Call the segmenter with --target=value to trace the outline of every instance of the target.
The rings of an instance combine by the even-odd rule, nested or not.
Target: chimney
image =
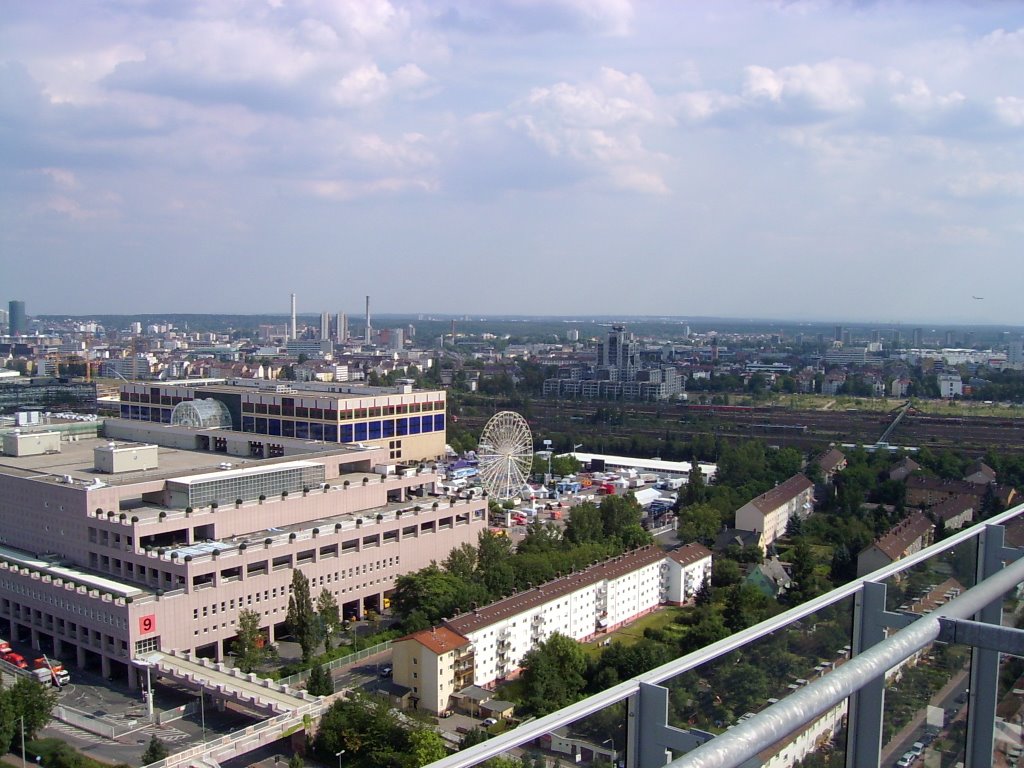
[[[371,326],[370,303],[370,297],[368,294],[365,298],[365,344],[368,345],[371,343]]]
[[[296,296],[293,292],[290,296],[291,302],[291,313],[290,334],[289,338],[293,340],[297,339],[297,330],[296,307]]]

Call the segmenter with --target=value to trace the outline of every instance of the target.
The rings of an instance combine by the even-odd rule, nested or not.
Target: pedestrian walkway
[[[274,714],[288,713],[316,699],[306,693],[258,676],[252,673],[246,674],[235,668],[207,659],[193,659],[186,653],[157,653],[150,654],[147,659],[158,673],[193,687],[202,688],[223,698],[254,709]]]

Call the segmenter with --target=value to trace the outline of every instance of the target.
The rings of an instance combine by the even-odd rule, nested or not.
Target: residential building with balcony
[[[486,688],[503,679],[518,676],[525,654],[556,632],[581,642],[629,623],[664,604],[679,605],[693,598],[711,574],[712,553],[700,544],[692,543],[668,553],[655,546],[644,547],[447,620],[434,634],[416,633],[396,642],[393,658],[396,682],[411,688],[409,680],[438,679],[436,687],[432,682],[429,703],[421,695],[418,706],[437,713],[450,707],[450,701],[441,699],[433,706],[433,690],[460,692],[460,682]],[[461,658],[448,656],[448,648],[464,648],[449,634],[437,635],[442,629],[464,639],[471,647],[471,655],[464,652]],[[428,677],[408,678],[409,671],[424,664],[433,667]],[[444,648],[432,657],[423,654],[437,643],[436,637],[446,638]],[[472,677],[455,680],[456,675],[468,672],[466,662],[472,662]]]

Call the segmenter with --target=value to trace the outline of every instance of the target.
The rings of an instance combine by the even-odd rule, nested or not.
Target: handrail
[[[704,664],[858,593],[865,583],[881,581],[927,560],[958,545],[978,537],[987,525],[1000,525],[1024,513],[1024,503],[975,525],[953,534],[939,542],[760,623],[621,683],[569,706],[430,764],[428,768],[468,768],[604,709],[637,694],[641,684],[658,684]],[[823,679],[834,676],[835,671]]]

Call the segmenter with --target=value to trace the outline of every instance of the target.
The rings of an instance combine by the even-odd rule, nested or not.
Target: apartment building
[[[858,554],[857,576],[863,576],[920,550],[931,544],[934,538],[934,524],[923,512],[915,511]]]
[[[525,654],[556,632],[582,642],[635,620],[663,604],[679,605],[691,599],[710,576],[712,555],[704,546],[692,543],[668,553],[655,546],[644,547],[447,620],[441,628],[411,635],[395,643],[393,659],[395,682],[414,690],[418,708],[437,713],[449,708],[449,696],[470,685],[489,687],[501,679],[517,676]],[[424,680],[431,681],[426,692]],[[443,641],[439,651],[432,650]]]
[[[0,457],[0,635],[76,664],[137,683],[132,659],[151,651],[177,649],[221,659],[235,636],[238,612],[244,607],[259,612],[267,639],[273,641],[285,619],[293,569],[301,569],[316,596],[324,588],[333,592],[345,616],[362,615],[367,608],[379,611],[397,576],[445,558],[454,547],[475,542],[486,525],[486,500],[457,501],[432,496],[437,475],[392,461],[388,447],[347,446],[274,436],[255,446],[256,435],[206,427],[111,419],[104,438],[11,441],[13,455]]]
[[[803,519],[810,515],[813,508],[813,485],[803,474],[798,474],[747,503],[736,512],[736,529],[763,533],[765,548],[785,534],[790,519],[795,518]]]

